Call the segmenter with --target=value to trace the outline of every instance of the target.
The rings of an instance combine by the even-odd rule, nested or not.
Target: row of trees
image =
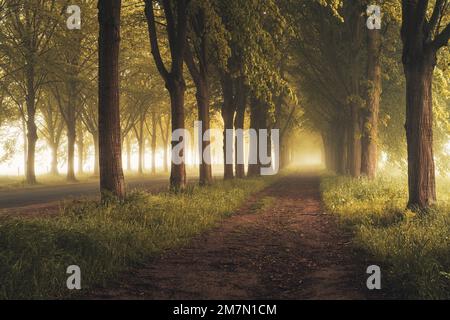
[[[225,160],[230,156],[226,149],[228,136],[224,133],[228,129],[243,129],[247,107],[250,104],[251,116],[250,127],[256,129],[284,125],[285,131],[293,121],[293,112],[283,119],[281,109],[286,102],[289,91],[289,87],[281,72],[280,63],[282,58],[279,43],[288,37],[286,22],[275,1],[248,1],[244,4],[239,1],[157,1],[145,0],[145,13],[152,56],[157,69],[169,93],[172,131],[185,128],[185,98],[186,84],[184,68],[186,65],[195,88],[198,118],[202,123],[202,135],[210,128],[211,92],[217,91],[222,101],[220,111],[223,120],[224,134],[224,178],[244,177],[245,171],[242,164],[238,164],[236,156],[235,173],[232,165]],[[170,184],[172,189],[181,190],[186,187],[186,171],[184,162],[178,163],[172,162]],[[212,173],[210,164],[202,162],[199,169],[200,185],[212,184]],[[123,196],[122,183],[123,177],[117,175],[114,183],[109,183],[106,189],[121,197]],[[261,165],[258,160],[258,164],[249,164],[248,175],[258,175]],[[275,108],[275,100],[279,100],[276,121],[270,121],[269,112]],[[209,141],[203,141],[200,147],[200,155],[208,151]],[[120,167],[120,161],[113,161],[114,157],[107,157],[108,162]],[[116,149],[117,157],[120,153],[120,143],[117,139]],[[242,146],[236,142],[236,155]],[[172,141],[173,148],[180,141]],[[252,148],[253,152],[258,152],[257,148]],[[183,157],[183,149],[179,157]],[[120,7],[120,1],[115,4]],[[120,20],[115,21],[120,26]],[[165,50],[169,53],[163,56]]]
[[[142,167],[146,139],[150,141],[155,166],[154,152],[158,141],[163,144],[167,161],[167,145],[179,143],[170,139],[170,131],[186,128],[187,118],[195,115],[202,123],[203,134],[209,129],[211,121],[220,120],[224,130],[224,160],[231,157],[226,148],[226,129],[279,129],[281,140],[280,164],[286,166],[294,132],[300,126],[321,133],[327,167],[341,174],[375,178],[380,150],[387,154],[391,163],[408,164],[410,207],[426,207],[436,200],[434,159],[445,158],[444,144],[448,142],[449,54],[447,45],[450,35],[449,2],[445,0],[425,1],[385,1],[378,3],[383,14],[381,28],[367,28],[373,13],[365,10],[378,2],[363,0],[263,0],[135,0],[123,5],[120,0],[98,1],[98,14],[91,1],[80,1],[83,21],[81,30],[66,30],[65,1],[40,1],[0,0],[0,101],[2,108],[0,119],[15,113],[24,121],[27,137],[27,182],[35,183],[34,158],[37,135],[36,114],[42,115],[47,128],[45,136],[50,145],[58,145],[62,131],[67,133],[68,179],[74,179],[73,154],[78,132],[89,131],[100,156],[101,189],[123,198],[122,146],[127,145],[126,158],[130,159],[130,138],[138,140],[140,172]],[[181,190],[186,187],[186,169],[183,163],[172,163],[170,182],[172,189]],[[224,179],[245,177],[245,168],[235,160],[235,164],[224,164]],[[211,166],[202,162],[199,167],[200,185],[212,184]],[[247,175],[259,175],[262,164],[248,165]],[[242,145],[235,141],[234,155],[243,154]],[[209,141],[203,141],[199,153],[207,152]],[[445,170],[445,161],[440,161],[439,170]]]
[[[409,183],[409,207],[425,208],[436,200],[433,131],[439,133],[439,154],[445,150],[442,141],[448,142],[448,129],[442,131],[433,124],[433,101],[440,126],[448,124],[448,48],[443,51],[441,60],[437,59],[439,51],[447,45],[450,35],[450,10],[448,1],[436,1],[432,4],[428,1],[386,1],[377,3],[383,12],[381,28],[368,28],[367,22],[375,12],[365,12],[369,5],[375,5],[377,1],[327,1],[326,5],[305,1],[293,2],[290,11],[302,13],[291,16],[299,32],[293,50],[297,58],[291,69],[300,75],[299,84],[305,101],[303,105],[307,118],[314,128],[322,133],[326,158],[327,167],[341,174],[348,174],[356,178],[362,176],[375,178],[380,147],[389,152],[389,161],[407,159]],[[433,100],[433,81],[436,66],[440,75],[435,93],[438,98]],[[396,130],[405,124],[407,145],[403,149],[404,130]],[[383,129],[381,135],[379,127],[383,124],[390,128]]]
[[[78,160],[83,159],[83,149],[86,145],[84,131],[90,132],[96,152],[100,157],[100,166],[95,162],[95,172],[100,172],[102,188],[122,197],[124,193],[121,159],[122,145],[126,145],[126,158],[130,159],[130,138],[136,138],[139,151],[139,172],[143,170],[145,140],[151,140],[153,171],[155,167],[155,149],[158,142],[162,144],[167,159],[167,144],[171,142],[169,131],[186,128],[186,111],[189,118],[195,112],[204,132],[210,128],[211,119],[219,117],[225,129],[243,129],[250,121],[253,128],[281,128],[287,137],[288,129],[295,125],[299,110],[295,107],[294,95],[281,71],[281,63],[283,56],[281,44],[290,36],[285,19],[275,1],[249,1],[244,5],[239,1],[131,1],[121,10],[122,2],[99,2],[96,9],[91,1],[80,1],[82,21],[80,30],[67,30],[66,25],[68,1],[18,1],[2,1],[1,82],[2,102],[26,124],[26,181],[31,184],[36,183],[35,167],[35,147],[38,135],[46,139],[53,152],[52,171],[57,172],[58,149],[62,139],[62,133],[66,133],[67,148],[68,180],[75,180],[74,158],[75,146],[78,142]],[[186,185],[186,164],[172,164],[170,181],[172,189],[184,189]],[[228,164],[224,166],[224,179],[246,176],[244,166]],[[211,165],[202,162],[200,166],[200,185],[212,184]],[[249,167],[249,174],[259,174],[260,163]],[[204,140],[201,150],[206,152],[209,142]],[[236,148],[244,147],[236,142]],[[224,147],[224,159],[228,156]],[[224,133],[224,146],[227,138]]]

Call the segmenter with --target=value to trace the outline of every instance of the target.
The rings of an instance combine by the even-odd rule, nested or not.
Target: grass
[[[3,191],[22,189],[34,189],[42,187],[55,186],[63,185],[67,184],[71,184],[74,182],[67,182],[66,175],[56,175],[46,174],[37,176],[38,183],[34,185],[28,185],[24,177],[20,176],[0,176],[0,192]],[[77,175],[77,183],[84,183],[93,182],[98,179],[89,174]]]
[[[153,195],[141,192],[134,192],[122,203],[112,202],[104,206],[92,201],[85,201],[65,207],[57,217],[26,219],[11,218],[0,220],[0,299],[29,299],[64,298],[72,296],[66,286],[67,275],[66,268],[70,265],[78,265],[81,269],[83,290],[104,284],[120,272],[145,261],[151,256],[164,250],[185,244],[193,236],[214,225],[222,219],[230,215],[252,194],[261,190],[270,184],[272,178],[261,178],[221,182],[206,188],[193,187],[181,194],[164,193]]]
[[[450,181],[442,179],[438,182],[439,198],[440,202],[426,214],[418,215],[406,209],[407,197],[407,187],[405,178],[381,177],[373,181],[362,179],[356,180],[345,177],[323,177],[321,188],[325,204],[328,210],[338,214],[344,228],[348,228],[354,232],[354,245],[378,263],[381,268],[383,277],[383,288],[389,297],[408,299],[450,299],[450,204],[449,195]]]

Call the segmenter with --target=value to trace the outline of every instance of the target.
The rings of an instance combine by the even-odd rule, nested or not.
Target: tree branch
[[[159,47],[154,13],[153,8],[153,0],[145,0],[145,12],[147,20],[149,34],[151,47],[151,51],[155,61],[155,63],[159,72],[165,81],[167,82],[168,78],[169,78],[169,74],[166,68],[162,59]]]
[[[450,22],[444,29],[434,40],[432,44],[435,49],[437,50],[447,45],[449,41],[450,37]]]

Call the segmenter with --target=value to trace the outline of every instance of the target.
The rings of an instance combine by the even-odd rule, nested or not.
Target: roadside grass
[[[186,244],[191,237],[214,225],[222,219],[229,216],[246,201],[250,195],[262,190],[274,181],[273,177],[220,182],[210,187],[190,187],[185,193],[175,194],[167,192],[154,195],[142,192],[132,192],[123,203],[111,202],[103,206],[94,201],[84,201],[64,207],[59,215],[53,218],[34,218],[30,219],[10,218],[0,220],[0,299],[36,299],[77,297],[77,293],[70,292],[66,286],[67,277],[66,270],[69,265],[78,265],[81,269],[82,289],[81,294],[92,287],[104,285],[118,273],[145,261],[150,257],[166,249]]]
[[[22,176],[0,176],[0,191],[4,191],[22,189],[33,189],[41,187],[54,186],[70,184],[79,183],[95,182],[97,178],[89,174],[77,175],[77,182],[67,182],[65,174],[57,175],[46,174],[37,176],[38,183],[34,185],[28,185],[25,180]]]
[[[66,175],[62,173],[58,175],[47,174],[37,175],[37,184],[33,185],[27,184],[25,178],[22,176],[16,176],[0,175],[0,192],[5,191],[13,191],[21,189],[36,189],[44,187],[51,187],[74,184],[93,183],[98,182],[99,177],[94,175],[93,173],[76,174],[76,182],[67,182]],[[169,175],[170,174],[159,171],[154,174],[147,172],[143,174],[139,174],[135,171],[124,171],[126,182],[139,179],[140,180],[148,178],[151,179],[168,179]],[[195,176],[197,173],[191,170],[187,170],[188,176]]]
[[[449,195],[450,185],[450,179],[438,179],[438,191],[439,203],[425,214],[417,214],[409,210],[405,209],[407,201],[407,183],[406,178],[384,176],[372,181],[361,179],[356,180],[346,177],[325,176],[322,180],[321,188],[324,202],[328,211],[338,214],[343,227],[351,230],[354,234],[354,245],[369,257],[378,263],[382,271],[382,287],[389,297],[408,299],[450,299],[450,199]]]

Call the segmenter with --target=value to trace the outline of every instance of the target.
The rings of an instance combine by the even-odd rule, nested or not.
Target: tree
[[[366,107],[363,111],[362,139],[361,170],[361,174],[371,179],[375,178],[378,159],[378,127],[382,86],[381,52],[382,48],[382,37],[380,29],[375,28],[373,29],[367,29],[367,87]]]
[[[172,131],[185,128],[185,121],[184,98],[186,87],[185,81],[183,73],[187,31],[188,11],[190,0],[180,0],[176,1],[166,0],[161,0],[161,5],[164,12],[165,18],[167,37],[169,44],[171,65],[170,70],[167,69],[162,58],[157,33],[157,26],[154,12],[155,8],[160,10],[160,3],[152,0],[145,0],[145,13],[147,21],[152,54],[158,70],[165,82],[166,87],[170,94]],[[183,190],[186,186],[186,172],[184,158],[185,151],[181,150],[179,154],[180,163],[172,162],[171,168],[170,185],[172,190]],[[176,141],[172,141],[172,149],[180,142]]]
[[[436,0],[431,16],[426,15],[429,9],[429,0],[413,1],[402,0],[402,18],[401,37],[403,44],[403,55],[402,59],[406,81],[406,122],[405,126],[407,139],[409,199],[408,208],[424,209],[436,201],[435,172],[435,167],[433,149],[433,95],[432,88],[433,76],[437,61],[438,50],[447,45],[450,37],[450,23],[448,19],[449,2],[445,0]],[[443,24],[446,20],[448,24],[444,28]]]
[[[44,122],[41,126],[42,128],[40,131],[41,134],[45,139],[51,150],[52,156],[51,166],[50,173],[53,175],[58,175],[58,150],[60,145],[61,137],[64,126],[64,122],[62,118],[58,108],[55,106],[55,102],[50,93],[46,93],[46,99],[41,99],[41,103],[40,110],[42,114]]]
[[[204,135],[210,128],[210,81],[211,65],[216,65],[223,68],[226,66],[229,53],[227,40],[228,34],[224,26],[213,2],[209,1],[196,1],[191,12],[189,22],[189,31],[190,40],[185,51],[185,61],[196,87],[196,95],[198,114],[198,119],[202,124],[200,136],[201,136],[201,144],[199,148],[200,157],[199,176],[199,181],[200,185],[207,185],[212,183],[212,171],[210,163],[205,159],[210,158],[209,149],[210,141],[203,139]]]
[[[99,36],[99,109],[98,114],[99,126],[99,152],[100,174],[100,188],[104,199],[109,193],[119,198],[125,197],[125,187],[122,167],[121,152],[120,114],[119,105],[119,71],[120,23],[121,0],[99,0],[98,4]]]
[[[41,87],[45,84],[48,71],[48,58],[50,51],[50,41],[54,34],[61,14],[60,5],[54,0],[41,0],[19,1],[13,0],[3,3],[2,24],[2,29],[0,33],[0,49],[6,60],[2,62],[1,66],[7,77],[12,78],[25,98],[25,106],[23,114],[26,123],[27,141],[26,182],[30,184],[36,184],[35,163],[36,143],[38,139],[36,121],[36,104]]]

